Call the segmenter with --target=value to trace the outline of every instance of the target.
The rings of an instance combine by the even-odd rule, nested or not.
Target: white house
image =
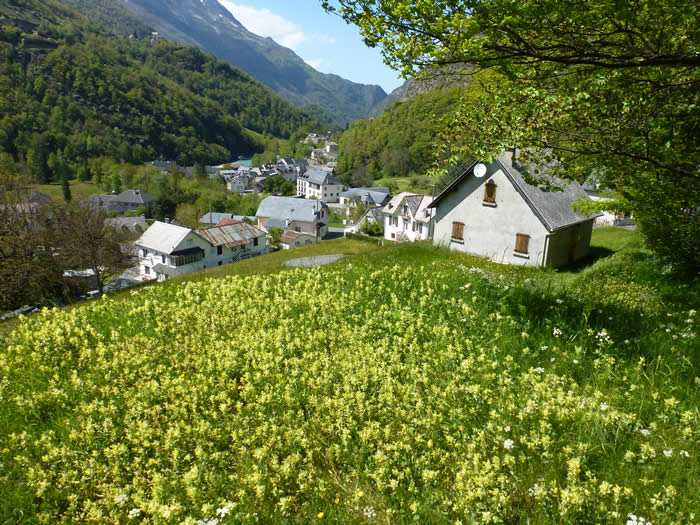
[[[310,170],[297,177],[297,195],[308,199],[315,198],[324,202],[334,203],[339,202],[340,196],[344,189],[342,182],[335,178],[330,172],[322,170]]]
[[[267,244],[265,232],[243,222],[225,218],[215,227],[197,231],[167,223],[157,221],[134,243],[138,250],[139,268],[142,280],[155,279],[160,281],[223,264],[234,262],[238,260],[267,252]]]
[[[316,237],[308,233],[288,230],[280,237],[280,247],[283,249],[287,249],[315,243],[317,242]]]
[[[284,232],[288,230],[307,233],[319,240],[327,234],[329,214],[328,205],[318,200],[310,200],[294,197],[268,196],[261,203],[256,214],[258,221],[258,228],[268,233],[271,228],[275,227],[280,228]]]
[[[341,192],[339,202],[346,206],[346,214],[350,215],[350,209],[361,202],[365,207],[378,206],[383,206],[388,203],[391,197],[389,188],[384,187],[370,188],[351,188],[345,191]]]
[[[588,253],[594,217],[586,217],[573,210],[572,204],[581,198],[586,198],[586,194],[577,182],[569,184],[559,191],[546,191],[546,187],[537,187],[524,182],[525,167],[514,161],[512,153],[507,153],[490,163],[475,163],[438,195],[430,205],[435,211],[433,230],[433,243],[457,251],[482,256],[497,262],[533,266],[561,266],[579,259]],[[538,178],[543,182],[560,185],[561,181],[545,175]]]
[[[191,229],[164,222],[157,221],[147,229],[135,243],[138,250],[139,270],[143,280],[156,279],[160,281],[173,277],[201,270],[217,264],[206,259],[210,245],[205,239],[198,235]]]
[[[206,259],[214,265],[220,265],[263,254],[268,252],[267,240],[265,232],[240,220],[223,218],[216,226],[194,232],[205,239],[210,245]]]
[[[365,223],[377,223],[384,224],[384,215],[381,208],[375,207],[374,208],[370,208],[360,217],[356,223],[352,225],[345,228],[344,231],[345,234],[352,233],[356,233],[360,232],[362,228]]]
[[[430,229],[433,212],[429,206],[433,198],[429,196],[407,192],[402,192],[394,197],[383,209],[384,218],[384,237],[389,240],[400,241],[408,241],[425,240],[430,238]]]
[[[615,212],[611,211],[603,210],[600,215],[595,219],[594,226],[619,226],[633,224],[633,216],[630,212],[624,211],[619,211]],[[603,189],[594,177],[590,177],[581,185],[591,200],[604,202],[612,200],[609,196],[610,191]]]

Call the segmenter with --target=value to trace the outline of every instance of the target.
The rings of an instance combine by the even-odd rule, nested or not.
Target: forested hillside
[[[413,173],[422,174],[428,169],[434,158],[434,148],[435,138],[440,130],[440,118],[453,109],[459,98],[463,88],[456,87],[444,90],[435,90],[421,94],[405,102],[396,101],[380,116],[374,119],[366,119],[354,122],[341,138],[339,144],[338,173],[342,175],[364,173],[371,178],[379,178],[383,176],[403,176]]]
[[[280,45],[270,38],[264,38],[249,31],[223,6],[215,0],[119,0],[168,39],[187,44],[196,45],[246,72],[297,106],[304,107],[310,104],[320,105],[333,116],[334,121],[342,125],[367,116],[372,108],[387,96],[379,85],[369,85],[352,82],[337,75],[320,73],[290,49]],[[61,0],[65,3],[81,6],[81,12],[94,13],[101,16],[110,0]]]
[[[241,155],[250,155],[263,149],[256,133],[285,138],[301,126],[316,123],[309,115],[288,103],[246,74],[197,49],[167,42],[151,42],[150,35],[145,39],[120,37],[51,0],[15,0],[0,7],[0,150],[10,154],[42,182],[56,176],[49,164],[51,154],[74,166],[87,166],[87,158],[102,155],[133,163],[159,158],[177,160],[179,164],[219,163]]]

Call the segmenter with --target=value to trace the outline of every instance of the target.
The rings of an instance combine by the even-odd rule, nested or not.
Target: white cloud
[[[330,43],[335,43],[335,38],[329,35],[305,33],[301,26],[278,15],[266,8],[262,9],[235,3],[230,0],[219,0],[222,5],[251,32],[264,37],[270,37],[283,46],[296,51],[300,44],[314,40]]]
[[[312,67],[317,70],[319,70],[323,61],[320,57],[316,59],[306,59],[305,62]]]

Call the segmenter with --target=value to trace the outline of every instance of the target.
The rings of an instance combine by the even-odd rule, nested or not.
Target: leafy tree
[[[103,208],[82,203],[71,203],[51,206],[45,228],[54,241],[56,248],[56,256],[63,268],[75,270],[91,270],[97,281],[99,291],[102,293],[107,279],[118,275],[130,265],[129,256],[121,245],[128,239],[127,234],[106,225],[107,214]]]
[[[383,236],[384,232],[384,226],[382,222],[365,220],[361,226],[360,229],[361,232],[371,236]]]
[[[698,89],[700,58],[696,49],[699,38],[697,3],[688,0],[649,2],[526,0],[520,2],[455,0],[375,2],[368,0],[323,1],[325,9],[336,9],[348,21],[358,24],[368,45],[382,47],[386,61],[407,76],[425,73],[427,67],[458,66],[485,87],[477,96],[468,90],[443,127],[440,152],[445,158],[468,157],[487,160],[506,148],[517,146],[524,150],[526,160],[550,163],[560,161],[557,174],[582,180],[594,173],[601,184],[621,194],[635,210],[644,234],[657,251],[694,275],[700,267],[700,223],[696,212],[700,196],[697,141],[700,112]]]
[[[268,233],[270,237],[271,246],[275,249],[279,249],[280,245],[280,240],[283,233],[282,229],[278,227],[273,227],[269,229]]]
[[[37,205],[25,202],[25,189],[27,181],[10,172],[0,170],[0,283],[0,310],[9,310],[23,306],[41,303],[60,295],[62,284],[62,269],[58,259],[54,255],[56,248],[55,240],[42,225],[46,215],[43,209]]]

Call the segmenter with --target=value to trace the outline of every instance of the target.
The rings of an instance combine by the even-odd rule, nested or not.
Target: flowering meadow
[[[675,284],[659,262],[621,251],[578,273],[566,274],[502,267],[422,245],[391,247],[369,256],[348,258],[325,268],[288,270],[275,274],[167,284],[138,290],[126,300],[103,299],[71,310],[46,310],[19,323],[12,334],[0,335],[0,519],[5,523],[372,523],[692,523],[700,516],[698,324],[696,284]]]

